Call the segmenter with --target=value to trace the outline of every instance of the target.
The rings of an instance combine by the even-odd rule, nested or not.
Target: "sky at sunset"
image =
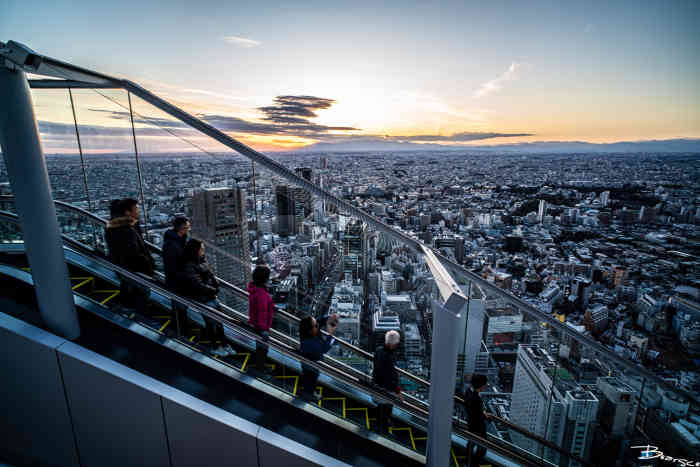
[[[18,40],[40,53],[101,72],[129,78],[260,150],[292,149],[319,142],[379,140],[452,145],[493,144],[540,141],[576,141],[605,142],[700,137],[700,1],[496,2],[309,2],[299,4],[272,2],[154,2],[125,0],[120,2],[4,0],[0,4],[0,40]],[[129,123],[124,92],[103,91],[110,100],[89,90],[75,91],[78,118],[85,129],[88,151],[113,150],[125,141]],[[34,91],[36,111],[46,151],[70,151],[72,116],[65,91]],[[177,148],[182,144],[170,133],[178,133],[204,145],[210,144],[142,102],[135,102],[140,136],[146,149]]]

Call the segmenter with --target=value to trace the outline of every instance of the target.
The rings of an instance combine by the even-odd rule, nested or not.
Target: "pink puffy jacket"
[[[252,282],[248,284],[249,300],[249,324],[260,331],[269,331],[271,327],[274,313],[274,305],[271,296],[265,287],[258,287]]]

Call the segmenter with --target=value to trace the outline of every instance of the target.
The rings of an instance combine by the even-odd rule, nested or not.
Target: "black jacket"
[[[201,302],[207,302],[216,299],[219,291],[219,286],[214,275],[209,268],[205,260],[198,263],[191,261],[185,262],[182,272],[178,276],[178,290],[185,296]]]
[[[482,401],[479,394],[470,387],[466,391],[464,395],[465,407],[467,414],[469,431],[486,438],[487,433],[486,426],[486,418]]]
[[[383,347],[374,353],[374,364],[372,376],[375,384],[388,391],[397,393],[400,392],[399,376],[396,367],[396,359],[394,350]]]
[[[110,220],[106,228],[106,240],[109,251],[109,259],[114,263],[131,271],[141,273],[152,276],[155,269],[155,263],[146,246],[141,234],[138,224],[131,217],[125,216]]]
[[[180,237],[173,228],[165,232],[163,239],[162,255],[165,275],[166,279],[166,284],[169,288],[173,289],[177,287],[177,275],[183,268],[182,260],[187,239],[187,237]]]

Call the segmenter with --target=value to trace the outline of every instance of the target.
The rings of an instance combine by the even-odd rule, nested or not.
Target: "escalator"
[[[71,233],[64,235],[65,253],[83,333],[76,343],[201,399],[312,448],[353,465],[417,465],[425,463],[427,409],[414,401],[400,402],[368,385],[364,374],[338,362],[312,363],[297,355],[294,332],[273,331],[267,364],[273,371],[273,377],[265,381],[251,376],[257,337],[245,324],[246,313],[227,308],[221,313],[172,294],[156,283],[122,270],[106,261],[99,251],[99,231],[85,232],[70,227]],[[4,230],[0,253],[0,273],[3,277],[2,298],[28,303],[23,309],[32,309],[33,292],[32,281],[14,215],[4,211],[0,216]],[[491,465],[553,465],[532,454],[491,436],[486,440],[471,435],[461,423],[455,423],[451,453],[452,465],[467,465],[467,443],[471,440],[490,449],[487,458]],[[234,356],[214,357],[210,352],[212,344],[203,337],[203,313],[225,323],[226,339],[236,352]],[[119,282],[125,279],[150,290],[149,306],[143,315],[120,307]],[[316,403],[305,402],[298,396],[301,382],[299,375],[302,360],[321,372],[317,388],[322,398]],[[376,433],[376,400],[392,401],[395,405],[389,433]],[[40,324],[38,313],[27,312],[21,319]],[[10,231],[14,224],[15,237]]]

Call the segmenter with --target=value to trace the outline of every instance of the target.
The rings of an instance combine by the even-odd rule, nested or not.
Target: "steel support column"
[[[0,141],[22,229],[26,252],[34,282],[40,313],[45,323],[52,332],[71,340],[76,339],[81,333],[73,300],[73,296],[48,175],[39,137],[30,91],[25,74],[22,70],[8,68],[0,63]]]
[[[451,465],[451,445],[452,423],[454,407],[454,394],[456,381],[458,337],[457,332],[461,313],[465,305],[464,298],[453,293],[444,305],[436,301],[433,304],[433,328],[429,399],[430,405],[428,432],[427,459],[427,467],[442,467]]]

